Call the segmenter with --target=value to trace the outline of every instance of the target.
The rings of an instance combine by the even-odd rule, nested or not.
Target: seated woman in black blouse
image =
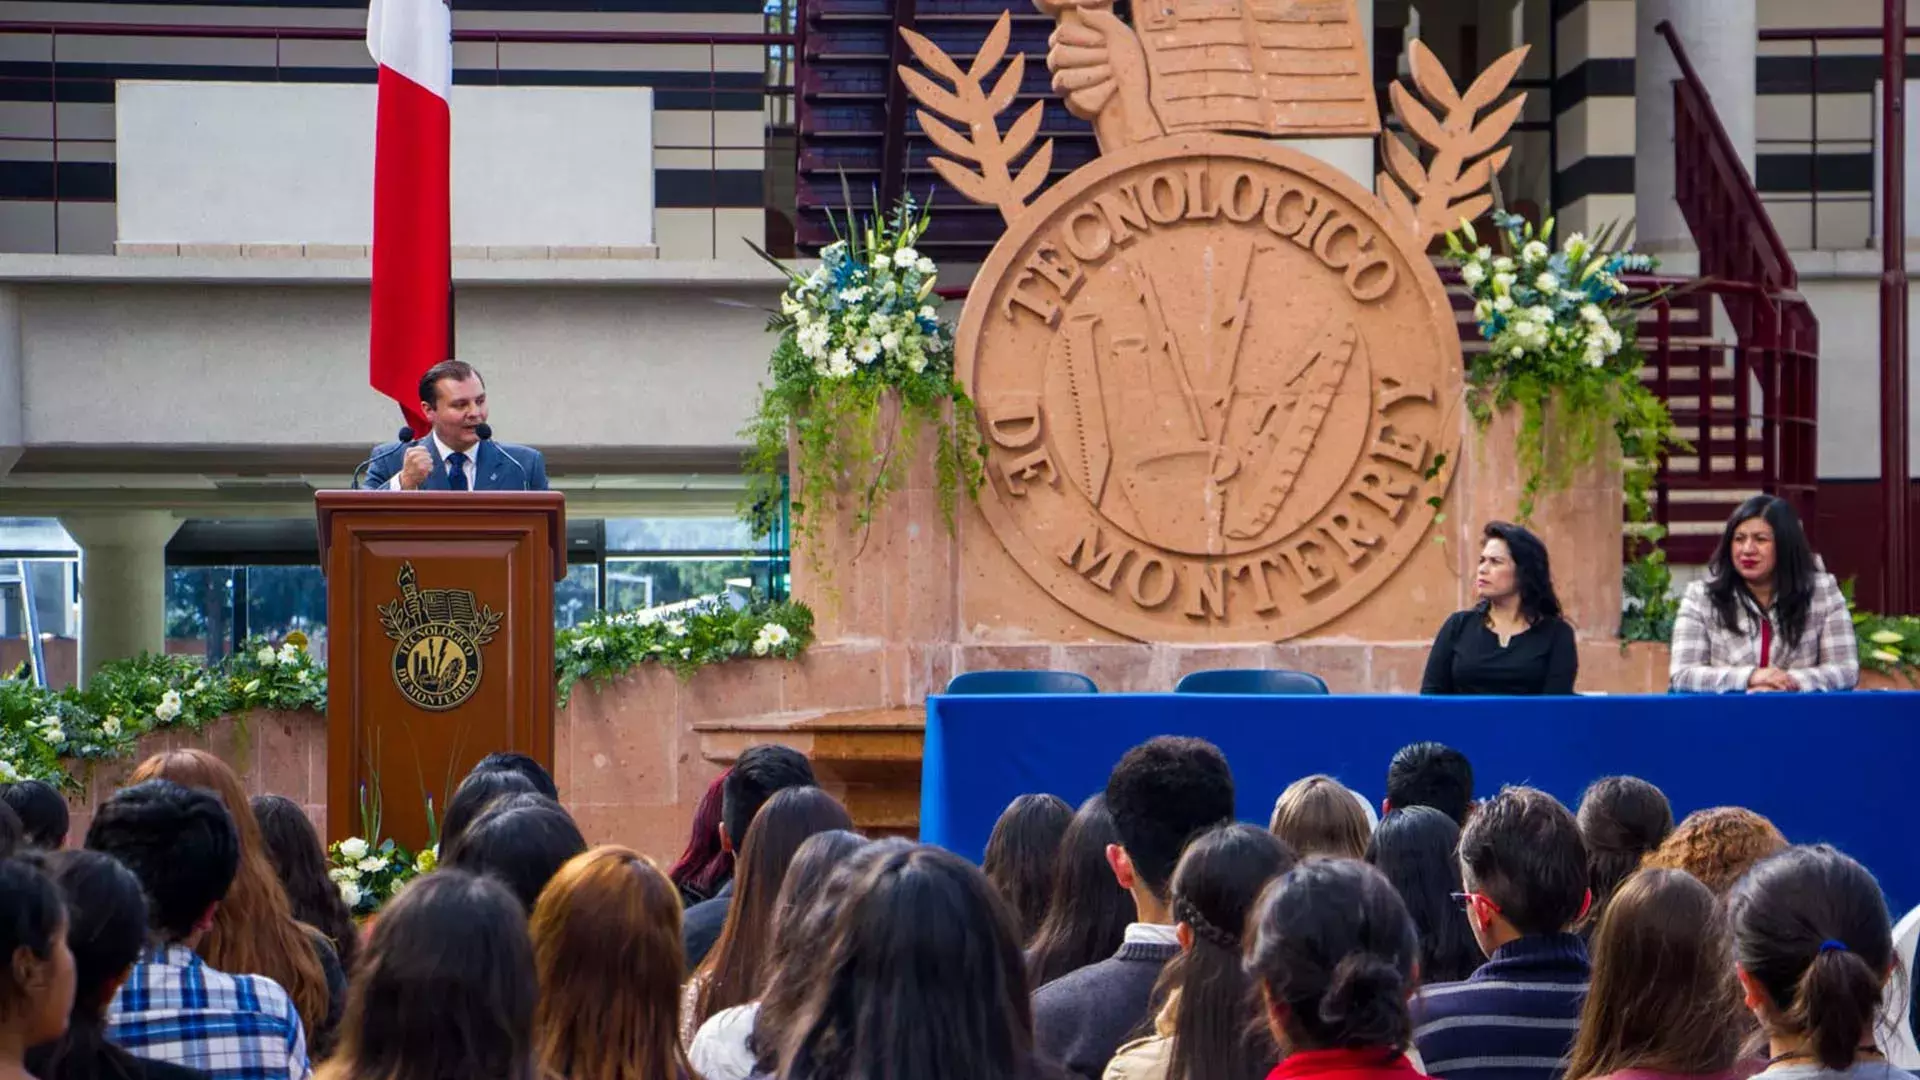
[[[1573,629],[1564,619],[1553,588],[1547,549],[1533,533],[1517,525],[1494,521],[1485,527],[1476,580],[1477,606],[1450,616],[1435,638],[1422,682],[1422,694],[1479,695],[1571,695],[1579,666]]]

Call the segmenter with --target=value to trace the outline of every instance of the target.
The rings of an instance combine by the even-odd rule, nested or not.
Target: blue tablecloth
[[[1103,788],[1111,767],[1128,748],[1158,734],[1204,737],[1222,748],[1234,771],[1240,817],[1264,824],[1285,785],[1310,773],[1331,774],[1378,805],[1390,756],[1404,744],[1432,738],[1463,750],[1474,764],[1478,796],[1486,797],[1505,784],[1528,784],[1548,790],[1573,808],[1589,781],[1611,774],[1636,774],[1665,790],[1678,817],[1704,807],[1740,804],[1770,817],[1793,843],[1830,842],[1875,871],[1897,915],[1920,900],[1920,692],[1818,695],[1525,698],[1285,697],[1173,695],[935,696],[928,700],[921,811],[921,838],[979,860],[998,814],[1018,794],[1049,791],[1075,804]]]

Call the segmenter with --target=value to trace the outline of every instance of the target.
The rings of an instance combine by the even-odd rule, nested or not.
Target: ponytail
[[[1391,960],[1365,952],[1348,954],[1337,963],[1318,1010],[1318,1019],[1329,1032],[1339,1032],[1340,1045],[1402,1047],[1412,1040],[1412,1026],[1407,1000],[1411,988],[1406,974]]]
[[[1810,1036],[1814,1055],[1822,1066],[1833,1071],[1845,1071],[1852,1063],[1857,1050],[1871,1042],[1871,1027],[1881,1004],[1883,988],[1880,976],[1857,954],[1834,942],[1823,945],[1799,981],[1792,1007],[1786,1012],[1786,1023]]]

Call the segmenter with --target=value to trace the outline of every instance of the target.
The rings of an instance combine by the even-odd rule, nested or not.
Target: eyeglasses
[[[1470,908],[1472,903],[1476,901],[1484,904],[1496,914],[1503,914],[1500,905],[1483,894],[1475,892],[1460,892],[1450,894],[1450,898],[1464,910]]]

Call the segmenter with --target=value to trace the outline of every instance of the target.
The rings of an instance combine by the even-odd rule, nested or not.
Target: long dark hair
[[[1793,847],[1756,865],[1734,888],[1728,903],[1737,960],[1742,970],[1763,988],[1771,1006],[1762,1010],[1766,1028],[1808,1038],[1817,1063],[1830,1070],[1846,1071],[1861,1047],[1872,1042],[1872,1027],[1880,1009],[1885,981],[1895,961],[1888,910],[1877,882],[1861,864],[1828,845]]]
[[[1583,932],[1591,932],[1599,923],[1609,899],[1624,880],[1638,868],[1646,855],[1659,847],[1673,830],[1674,822],[1670,802],[1659,788],[1643,780],[1628,776],[1609,776],[1593,782],[1584,794],[1576,815],[1587,857],[1592,902],[1582,925]]]
[[[1483,528],[1483,542],[1498,539],[1506,545],[1513,562],[1521,616],[1532,626],[1563,618],[1562,608],[1553,586],[1548,549],[1534,533],[1522,526],[1506,522],[1492,521]]]
[[[697,983],[692,1021],[695,1028],[716,1012],[756,1000],[764,986],[778,895],[792,861],[804,841],[817,834],[835,830],[852,830],[852,820],[843,806],[824,790],[812,786],[783,788],[766,801],[748,827],[736,868],[735,889],[721,934],[693,976]]]
[[[997,819],[986,848],[982,868],[1015,912],[1023,943],[1032,940],[1047,912],[1054,866],[1066,831],[1074,816],[1071,806],[1051,794],[1029,794],[1016,797]]]
[[[105,1039],[106,989],[138,959],[148,940],[148,906],[139,879],[114,857],[96,851],[68,850],[44,856],[45,867],[64,898],[68,920],[68,943],[75,963],[75,993],[67,1031],[60,1039],[31,1049],[25,1060],[29,1073],[44,1080],[124,1080],[138,1072],[132,1056]]]
[[[1126,926],[1133,920],[1136,908],[1129,893],[1120,887],[1106,858],[1107,846],[1118,843],[1118,834],[1103,795],[1095,795],[1082,803],[1064,835],[1054,871],[1047,914],[1031,944],[1027,960],[1029,982],[1036,988],[1075,970],[1112,956],[1123,942]]]
[[[711,782],[696,808],[686,846],[668,873],[687,906],[712,898],[732,872],[735,857],[721,844],[720,831],[722,822],[723,788],[727,774],[723,772]]]
[[[885,856],[857,883],[835,922],[831,944],[782,1047],[780,1076],[787,1080],[843,1080],[850,1077],[928,1080],[1015,1080],[1033,1072],[1032,1027],[1027,985],[1011,914],[980,869],[939,848],[920,846]]]
[[[1156,987],[1155,1001],[1178,993],[1167,1076],[1171,1080],[1225,1080],[1263,1075],[1277,1064],[1278,1052],[1258,1006],[1257,994],[1242,965],[1242,940],[1249,915],[1265,886],[1299,861],[1287,844],[1271,832],[1244,823],[1218,827],[1192,840],[1178,864],[1171,882],[1173,918],[1190,929],[1193,944],[1165,967]]]
[[[1728,959],[1731,949],[1724,916],[1713,893],[1692,876],[1677,870],[1646,870],[1632,875],[1618,889],[1591,942],[1592,975],[1566,1077],[1571,1080],[1642,1070],[1673,1074],[1712,1075],[1730,1071],[1740,1055],[1742,1031],[1738,985]]]
[[[1461,870],[1457,854],[1460,829],[1444,812],[1428,806],[1412,806],[1393,810],[1383,818],[1371,838],[1365,858],[1392,883],[1413,919],[1420,941],[1420,980],[1429,984],[1464,980],[1484,959],[1465,914],[1451,897],[1463,890]]]
[[[1419,949],[1416,931],[1398,891],[1373,867],[1353,860],[1318,858],[1305,860],[1268,889],[1260,901],[1246,962],[1247,971],[1260,982],[1270,1003],[1287,1005],[1285,1037],[1290,1050],[1349,1049],[1403,1050],[1412,1037],[1409,1001]]]
[[[448,802],[441,822],[440,851],[443,858],[453,850],[459,839],[494,801],[508,795],[520,793],[538,793],[536,785],[522,773],[506,769],[492,769],[473,772],[463,779]]]
[[[336,1057],[321,1071],[321,1077],[426,1080],[457,1076],[531,1080],[534,1072],[532,1025],[538,985],[524,908],[507,887],[491,879],[445,867],[408,885],[381,913],[355,973]]]
[[[1795,648],[1805,635],[1818,569],[1800,520],[1789,502],[1764,493],[1742,503],[1730,517],[1708,564],[1707,594],[1712,603],[1718,623],[1725,628],[1745,633],[1749,617],[1758,617],[1758,604],[1734,564],[1732,548],[1735,531],[1742,525],[1757,518],[1765,521],[1773,531],[1775,562],[1772,581],[1772,605],[1785,648]]]
[[[343,970],[350,971],[359,944],[357,929],[335,883],[329,879],[327,861],[314,827],[298,804],[282,795],[255,796],[251,801],[268,858],[287,893],[295,919],[321,931],[332,943]]]

